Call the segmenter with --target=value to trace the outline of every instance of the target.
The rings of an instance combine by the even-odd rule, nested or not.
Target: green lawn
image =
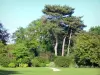
[[[45,68],[41,67],[43,68],[0,68],[0,75],[100,75],[100,69],[98,68],[99,69],[95,68],[59,68],[62,70],[58,72],[51,71],[53,70],[49,68]]]

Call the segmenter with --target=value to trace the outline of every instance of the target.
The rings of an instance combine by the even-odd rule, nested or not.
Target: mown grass
[[[59,68],[62,70],[58,72],[54,72],[52,69],[48,68],[42,67],[40,68],[0,68],[0,75],[100,75],[100,68]]]

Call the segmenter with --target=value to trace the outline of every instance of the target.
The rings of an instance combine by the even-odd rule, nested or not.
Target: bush
[[[40,67],[40,65],[39,61],[35,58],[30,62],[32,62],[32,66],[35,67]]]
[[[54,53],[52,53],[48,51],[46,52],[41,52],[39,56],[43,58],[47,59],[51,61],[53,61],[55,56]]]
[[[28,67],[28,64],[23,64],[23,67]]]
[[[16,66],[15,63],[11,63],[7,66],[13,68]]]
[[[48,62],[49,64],[49,60],[45,58],[41,57],[35,57],[32,61],[32,66],[37,67],[45,67]]]
[[[36,57],[37,60],[41,63],[45,63],[45,64],[49,63],[49,60],[46,58],[40,57]]]
[[[23,57],[25,58],[20,58],[17,60],[17,64],[18,63],[28,64],[30,61],[31,60],[27,57]]]
[[[19,67],[28,67],[28,64],[24,64],[23,63],[19,64]]]
[[[57,57],[54,62],[55,62],[56,66],[61,67],[69,67],[72,61],[73,60],[69,57]]]
[[[48,63],[50,64],[46,64],[46,67],[55,67],[55,63],[53,62]]]
[[[8,67],[8,65],[10,62],[11,61],[9,57],[5,56],[0,56],[0,66],[4,67]]]
[[[23,58],[22,57],[21,63],[28,64],[30,61],[31,60],[27,57]]]
[[[19,64],[28,64],[29,67],[31,62],[30,59],[27,57],[23,57],[25,58],[20,58],[16,60],[16,66],[19,66]]]
[[[46,64],[44,63],[40,63],[40,67],[46,67]]]

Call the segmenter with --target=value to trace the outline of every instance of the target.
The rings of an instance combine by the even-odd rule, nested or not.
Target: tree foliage
[[[74,46],[74,50],[76,62],[78,65],[89,66],[98,66],[96,65],[100,66],[100,35],[97,36],[93,35],[89,34],[91,33],[81,33],[75,38],[76,42]]]
[[[100,35],[100,26],[94,26],[96,27],[91,27],[89,31],[90,32],[93,34],[95,34]]]
[[[9,34],[5,28],[3,26],[1,22],[0,25],[0,42],[1,40],[3,44],[6,44],[8,40],[9,36]]]
[[[67,55],[69,55],[70,51],[69,51],[71,39],[71,36],[73,36],[73,34],[82,30],[83,30],[83,29],[85,26],[82,20],[80,19],[83,17],[77,17],[72,15],[74,12],[74,8],[70,7],[65,5],[66,6],[54,5],[45,5],[45,9],[44,7],[43,12],[46,16],[46,21],[48,21],[48,19],[51,23],[55,23],[58,27],[54,29],[56,31],[54,31],[56,36],[55,37],[55,43],[56,41],[55,46],[55,53],[56,51],[57,53],[58,44],[59,44],[58,40],[59,40],[58,36],[64,36],[63,40],[62,51],[62,57],[64,54],[64,48],[66,39],[68,41],[69,41],[67,45],[68,45],[68,48]],[[59,32],[60,32],[60,34],[56,34]],[[56,55],[58,53],[54,54]],[[60,31],[59,29],[60,27]],[[57,29],[59,30],[56,30]]]
[[[83,30],[86,26],[82,20],[81,21],[82,17],[80,16],[73,16],[73,15],[75,8],[70,7],[65,5],[64,6],[56,5],[45,5],[43,10],[41,11],[45,14],[43,16],[38,19],[31,22],[26,28],[20,27],[14,32],[12,37],[14,42],[13,44],[9,44],[9,45],[6,44],[8,39],[9,35],[7,31],[3,26],[1,23],[0,25],[0,64],[1,66],[18,67],[25,67],[30,66],[39,67],[43,67],[47,65],[48,63],[53,62],[53,65],[55,61],[55,65],[62,67],[69,67],[70,65],[74,65],[75,67],[75,62],[80,68],[81,64],[83,66],[89,66],[100,67],[100,26],[93,27],[92,26],[88,32],[87,30],[87,32]],[[60,57],[55,57],[57,56],[62,56]],[[66,54],[67,56],[67,57],[65,56]]]
[[[7,67],[10,62],[10,57],[9,59],[7,47],[0,41],[0,66],[2,66]]]

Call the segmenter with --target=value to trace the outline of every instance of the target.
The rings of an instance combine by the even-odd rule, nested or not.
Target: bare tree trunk
[[[64,47],[65,45],[66,35],[63,40],[62,51],[62,56],[64,56]]]
[[[70,47],[69,49],[70,45],[72,33],[72,29],[70,33],[68,45],[67,55],[68,57],[70,52],[69,51]]]
[[[54,49],[55,51],[55,56],[57,56],[57,51],[58,43],[58,39],[56,35],[56,41]]]

